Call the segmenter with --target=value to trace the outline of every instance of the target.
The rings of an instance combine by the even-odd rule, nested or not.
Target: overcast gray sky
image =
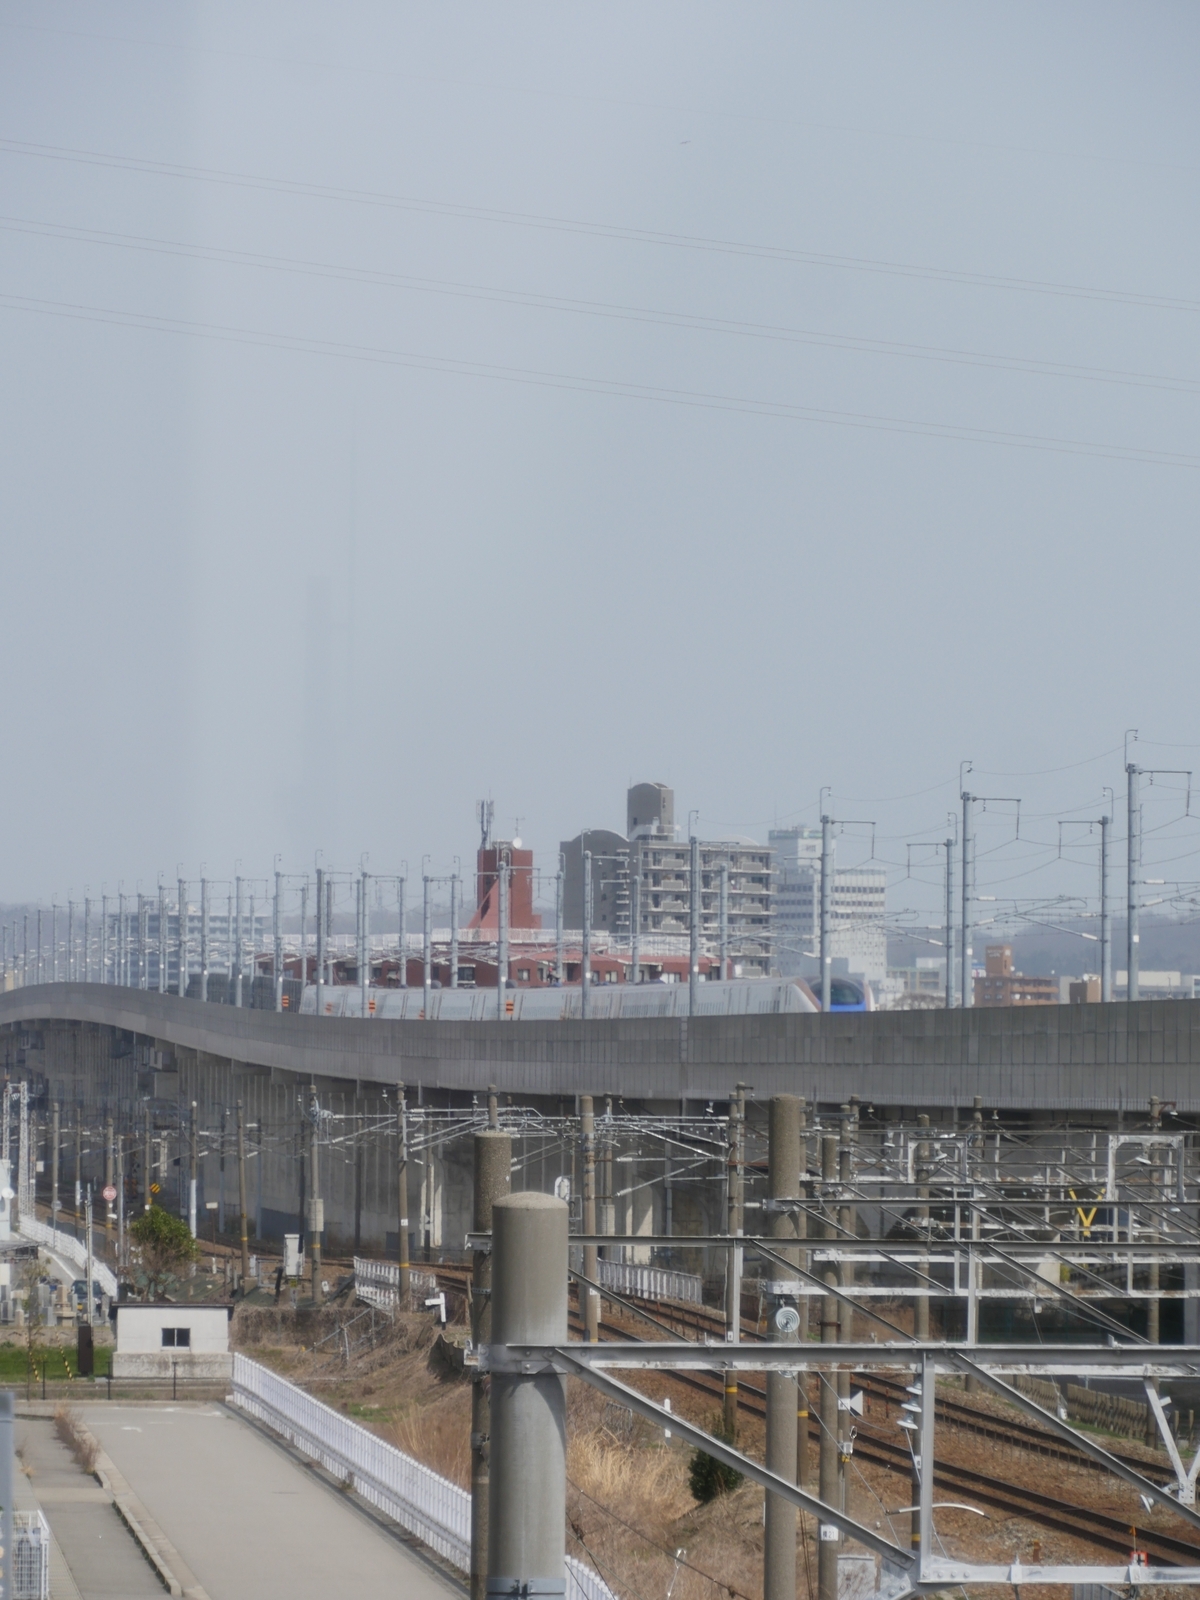
[[[907,838],[940,834],[966,757],[982,793],[1020,793],[1048,852],[1062,807],[1096,815],[1103,784],[1120,782],[1124,729],[1164,743],[1200,740],[1195,718],[1200,284],[1197,10],[1191,5],[750,5],[54,4],[0,4],[0,302],[5,653],[4,900],[188,877],[330,865],[443,870],[475,848],[474,800],[488,794],[551,871],[557,841],[585,825],[622,827],[628,780],[665,779],[707,835],[814,818],[823,784],[836,814],[872,818],[898,862]],[[1146,747],[1146,761],[1187,768],[1188,751]]]

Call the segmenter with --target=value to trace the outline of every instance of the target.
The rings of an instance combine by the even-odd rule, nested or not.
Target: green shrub
[[[705,1504],[724,1494],[731,1493],[739,1487],[743,1480],[743,1474],[701,1450],[697,1449],[693,1453],[689,1470],[689,1486],[694,1497],[700,1504]],[[711,1430],[715,1436],[729,1442],[723,1426],[717,1425]]]

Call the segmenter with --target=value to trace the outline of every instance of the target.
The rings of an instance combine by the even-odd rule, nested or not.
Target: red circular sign
[[[105,1186],[102,1192],[102,1196],[105,1201],[110,1203],[117,1198],[117,1189],[110,1184]]]

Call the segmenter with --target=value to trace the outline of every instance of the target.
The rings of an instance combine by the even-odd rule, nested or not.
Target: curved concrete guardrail
[[[559,1097],[609,1092],[645,1101],[722,1098],[741,1079],[761,1098],[784,1091],[840,1103],[850,1091],[892,1107],[969,1105],[977,1092],[989,1108],[1116,1109],[1145,1106],[1153,1093],[1183,1111],[1200,1109],[1200,1000],[930,1011],[545,1021],[431,1021],[322,1017],[254,1010],[107,985],[62,983],[19,988],[0,995],[0,1026],[73,1022],[124,1029],[148,1042],[315,1079],[481,1091],[491,1084],[516,1095]]]
[[[240,1354],[234,1353],[231,1403],[276,1431],[463,1572],[469,1571],[471,1531],[470,1494],[277,1374]],[[615,1600],[612,1592],[599,1574],[583,1563],[567,1557],[567,1600]]]

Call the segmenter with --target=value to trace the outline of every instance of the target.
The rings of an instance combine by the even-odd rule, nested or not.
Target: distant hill
[[[1037,927],[1010,937],[992,934],[985,928],[976,931],[973,941],[977,961],[981,961],[986,943],[1012,943],[1016,970],[1030,974],[1076,975],[1099,970],[1099,944],[1073,933]],[[1200,920],[1188,922],[1143,915],[1140,932],[1141,968],[1145,970],[1174,970],[1200,974]],[[912,966],[918,957],[941,956],[941,949],[916,940],[893,936],[888,942],[888,966]],[[1112,965],[1114,973],[1126,966],[1126,927],[1124,915],[1112,921]],[[1079,927],[1092,934],[1098,932],[1096,921],[1090,920]],[[1072,923],[1064,920],[1063,926],[1069,929]]]

